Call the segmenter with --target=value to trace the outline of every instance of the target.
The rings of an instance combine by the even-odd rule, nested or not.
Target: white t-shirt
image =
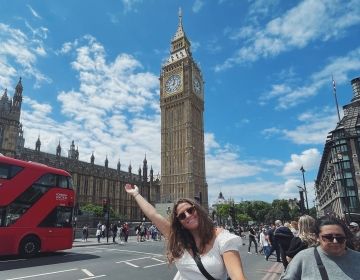
[[[210,275],[211,275],[216,279],[222,280],[227,278],[227,272],[223,260],[222,256],[224,252],[229,251],[238,251],[242,245],[242,241],[240,237],[231,233],[227,230],[223,230],[223,231],[219,233],[215,240],[212,248],[205,254],[201,256],[201,260],[204,267]],[[185,250],[183,255],[180,259],[176,260],[175,264],[178,270],[177,274],[175,275],[174,280],[206,280],[205,276],[201,272],[197,266],[192,256]]]

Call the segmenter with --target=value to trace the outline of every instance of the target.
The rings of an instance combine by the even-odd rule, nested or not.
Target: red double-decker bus
[[[28,162],[6,157],[0,154],[0,255],[20,254],[24,256],[33,256],[40,252],[49,252],[71,248],[73,239],[72,220],[75,196],[72,184],[72,180],[70,174],[64,170],[53,168],[43,164],[32,162]]]

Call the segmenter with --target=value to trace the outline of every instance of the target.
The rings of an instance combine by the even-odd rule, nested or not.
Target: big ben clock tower
[[[169,59],[162,67],[160,78],[160,97],[161,119],[161,188],[162,202],[172,202],[181,197],[196,198],[201,202],[203,206],[208,207],[208,194],[205,173],[204,128],[203,116],[204,108],[204,83],[200,69],[193,59],[190,48],[191,45],[184,32],[182,22],[182,15],[180,9],[178,28],[171,42],[171,51]]]

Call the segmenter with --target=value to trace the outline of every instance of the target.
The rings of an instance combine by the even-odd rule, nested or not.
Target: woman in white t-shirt
[[[199,269],[193,257],[193,252],[192,247],[198,251],[203,265],[206,271],[215,279],[225,280],[228,276],[233,280],[241,280],[246,279],[243,272],[239,251],[242,241],[240,237],[230,233],[226,230],[214,227],[213,223],[204,208],[194,200],[184,198],[179,200],[175,203],[170,215],[170,220],[160,215],[153,206],[142,197],[139,193],[138,186],[127,184],[124,189],[131,195],[132,195],[145,215],[152,221],[167,240],[167,257],[170,263],[174,263],[179,268],[174,280],[198,280],[207,279]]]

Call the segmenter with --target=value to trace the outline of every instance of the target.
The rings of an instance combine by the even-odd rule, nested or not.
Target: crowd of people
[[[95,235],[97,239],[98,243],[101,243],[101,239],[108,237],[112,238],[112,243],[118,243],[122,244],[128,242],[128,238],[130,233],[130,228],[128,222],[121,223],[120,221],[116,223],[112,223],[109,225],[109,229],[107,229],[106,223],[99,222],[96,227]],[[138,242],[142,242],[148,240],[156,241],[161,240],[161,234],[158,230],[154,224],[146,225],[147,224],[144,222],[139,223],[133,228]],[[88,224],[85,224],[82,229],[82,242],[87,242],[89,234],[89,228]]]
[[[284,271],[280,279],[292,279],[357,279],[360,272],[360,231],[358,223],[352,222],[348,225],[343,221],[331,216],[327,216],[317,219],[307,215],[302,215],[299,220],[283,224],[280,220],[276,220],[275,223],[268,226],[250,227],[249,234],[248,253],[251,253],[251,246],[254,242],[255,249],[255,253],[258,254],[258,244],[259,246],[259,252],[264,255],[266,260],[275,253],[276,261],[283,264]]]
[[[167,246],[166,256],[170,264],[175,264],[178,270],[174,280],[199,279],[224,279],[240,280],[247,279],[243,270],[239,247],[246,244],[240,236],[244,236],[244,229],[239,227],[237,231],[215,226],[205,209],[195,200],[184,198],[178,200],[168,212],[166,217],[160,215],[152,205],[142,197],[137,186],[128,184],[124,188],[135,200],[142,211],[152,223],[147,225],[143,222],[137,224],[134,228],[138,243],[148,240],[160,240],[162,235],[165,237]],[[348,224],[332,216],[327,216],[317,219],[307,215],[303,215],[297,221],[285,222],[278,220],[269,225],[251,226],[247,228],[248,234],[248,253],[251,254],[253,245],[255,254],[263,256],[267,262],[273,255],[277,262],[281,262],[284,269],[280,279],[284,280],[291,279],[357,279],[360,274],[360,231],[358,223],[352,222]],[[118,235],[121,242],[126,242],[129,234],[129,226],[126,222],[122,224],[111,224],[110,229],[114,243]],[[99,221],[97,229],[98,242],[106,236],[106,226]],[[88,228],[86,224],[83,229],[83,240],[86,241],[88,236]]]

